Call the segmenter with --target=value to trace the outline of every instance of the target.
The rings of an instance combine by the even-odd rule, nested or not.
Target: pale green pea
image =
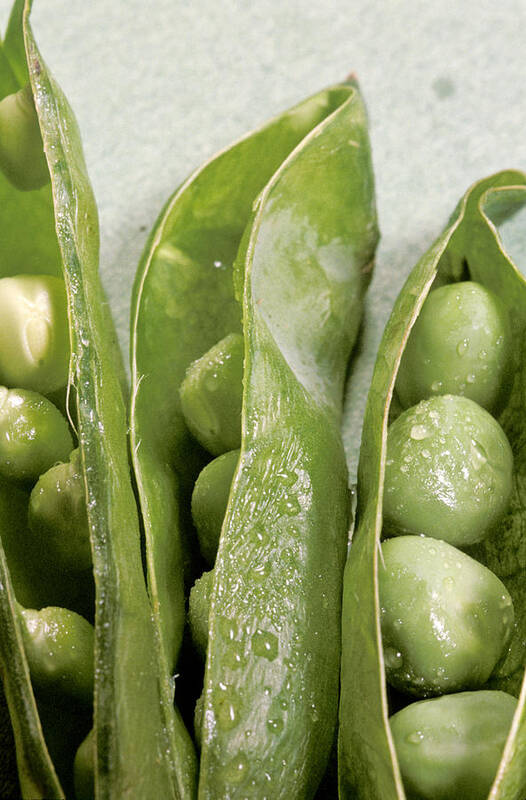
[[[510,695],[499,691],[478,691],[455,694],[413,703],[390,717],[390,725],[408,800],[487,800],[510,728],[518,701]]]
[[[383,645],[387,679],[396,688],[421,697],[479,687],[486,683],[510,640],[514,623],[514,608],[509,592],[493,572],[469,556],[443,541],[426,537],[406,536],[383,541],[378,573]]]
[[[384,519],[384,532],[390,535],[410,533],[423,534],[444,540],[459,547],[464,547],[484,539],[502,518],[508,507],[512,489],[513,455],[505,433],[497,421],[485,410],[468,398],[447,395],[429,398],[402,413],[389,427],[383,501]]]
[[[201,553],[209,565],[213,566],[216,556],[224,517],[227,506],[232,481],[239,458],[239,449],[223,454],[209,463],[200,473],[194,487],[191,506],[193,520],[197,531]]]
[[[189,608],[189,620],[190,630],[193,642],[197,650],[202,657],[205,657],[208,644],[208,629],[210,605],[210,599],[213,585],[214,575],[214,571],[211,570],[204,573],[195,583],[190,593]]]
[[[20,615],[24,644],[33,684],[45,692],[70,695],[87,703],[91,703],[93,699],[94,671],[94,633],[92,625],[80,615],[61,607],[48,607],[40,610],[20,609]]]
[[[240,447],[241,437],[242,384],[243,374],[244,346],[243,337],[239,334],[229,334],[189,367],[180,389],[181,406],[188,428],[200,444],[214,456]]]
[[[26,191],[40,188],[49,182],[50,176],[44,152],[40,130],[31,88],[28,84],[15,93],[4,97],[0,103],[0,169],[8,179],[17,189]]]
[[[89,568],[91,564],[91,553],[85,496],[85,490],[80,463],[79,449],[71,453],[69,462],[59,464],[52,467],[39,478],[31,493],[28,514],[29,527],[38,544],[43,557],[56,568],[66,571],[81,571]]]
[[[95,793],[94,782],[95,760],[95,744],[94,729],[92,728],[77,750],[74,761],[74,784],[76,800],[93,800]]]
[[[66,461],[73,447],[73,443],[67,421],[53,404],[42,395],[29,390],[0,388],[0,475],[10,480],[34,481],[58,461]]]
[[[504,305],[496,295],[485,287],[472,281],[467,281],[443,286],[431,292],[426,299],[409,337],[398,372],[396,387],[398,396],[403,406],[407,408],[430,396],[449,394],[466,396],[493,413],[501,407],[510,391],[513,377],[513,343],[510,322]]]
[[[0,382],[9,387],[26,388],[46,395],[64,387],[67,383],[70,353],[70,347],[65,286],[63,280],[51,275],[27,275],[0,278]]]

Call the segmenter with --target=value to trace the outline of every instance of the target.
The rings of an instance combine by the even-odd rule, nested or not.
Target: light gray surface
[[[348,411],[348,451],[354,468],[360,417],[375,353],[389,309],[410,268],[435,237],[467,186],[482,176],[506,167],[526,168],[526,59],[524,55],[526,0],[508,0],[500,4],[477,0],[430,2],[419,0],[387,0],[383,2],[336,0],[315,4],[285,0],[211,2],[207,0],[114,0],[34,0],[33,24],[42,52],[77,113],[101,218],[101,272],[110,297],[123,347],[127,348],[129,300],[134,272],[147,234],[168,195],[201,161],[266,118],[352,71],[357,73],[369,108],[382,240],[368,300],[362,354],[352,376],[356,402]],[[0,0],[0,19],[6,22],[11,0]]]

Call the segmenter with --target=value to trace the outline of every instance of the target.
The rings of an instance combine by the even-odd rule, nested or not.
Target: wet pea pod
[[[132,333],[132,453],[144,524],[150,592],[154,598],[167,682],[167,719],[171,709],[171,685],[185,617],[183,567],[188,561],[191,493],[197,475],[209,458],[188,428],[199,434],[187,404],[189,383],[178,393],[192,362],[213,361],[211,349],[232,335],[242,344],[243,374],[225,406],[213,364],[198,405],[206,424],[224,410],[242,444],[232,486],[212,499],[212,513],[203,512],[207,522],[221,516],[226,505],[211,591],[204,696],[199,709],[201,749],[199,797],[313,797],[326,766],[333,736],[337,710],[341,582],[349,516],[346,467],[339,430],[345,369],[357,332],[377,238],[372,172],[364,108],[357,86],[352,82],[320,92],[238,142],[202,167],[172,196],[153,231],[136,280]],[[233,436],[219,446],[200,437],[213,455],[239,446]],[[242,388],[242,406],[236,402]]]
[[[418,263],[400,294],[382,339],[365,414],[358,482],[358,521],[345,572],[339,745],[340,797],[435,800],[452,796],[497,800],[521,800],[526,794],[525,644],[526,616],[525,578],[521,546],[525,500],[524,407],[526,283],[503,246],[498,227],[526,202],[526,175],[508,170],[477,183],[463,197],[442,235]],[[386,672],[390,681],[411,693],[426,674],[430,680],[422,693],[435,694],[435,681],[446,679],[438,691],[449,691],[450,681],[457,681],[456,690],[476,685],[482,689],[413,703],[389,719]],[[454,665],[457,647],[465,649],[465,658],[458,661],[462,676]],[[428,648],[422,641],[431,626],[435,628]],[[409,668],[398,683],[397,672],[403,661]],[[478,403],[499,415],[496,422]],[[456,590],[455,563],[461,563]],[[397,534],[380,547],[380,538]],[[429,551],[424,558],[415,548]]]
[[[112,323],[98,275],[98,225],[96,207],[86,172],[76,122],[65,98],[48,71],[32,35],[29,17],[32,2],[16,0],[0,51],[2,66],[0,73],[0,306],[2,318],[0,349],[2,475],[0,486],[0,670],[13,727],[22,797],[59,798],[72,794],[73,735],[84,738],[93,716],[95,749],[95,791],[97,798],[124,798],[136,793],[143,797],[178,797],[161,718],[151,610],[143,575],[137,510],[128,468],[126,413],[123,398],[124,372]],[[72,605],[81,605],[83,613],[95,620],[94,644],[75,645],[81,664],[72,658],[73,677],[64,678],[64,648],[49,646],[49,661],[37,659],[24,620],[51,605],[78,632]],[[48,470],[65,469],[76,439],[79,451],[60,490],[68,484],[70,508],[83,508],[77,518],[80,548],[64,541],[69,532],[55,498],[50,502]],[[43,504],[28,520],[30,490],[44,472],[48,483]],[[84,694],[85,715],[78,730],[69,686]],[[51,401],[68,395],[67,416],[76,423],[71,429]],[[69,593],[84,582],[79,576],[95,578],[96,603],[91,590]],[[52,665],[59,666],[57,684],[52,688]],[[92,674],[96,676],[93,689],[85,667]],[[19,612],[19,603],[34,611]],[[68,625],[58,626],[66,638]]]

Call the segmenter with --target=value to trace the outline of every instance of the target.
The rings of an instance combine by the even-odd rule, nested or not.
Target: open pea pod
[[[50,180],[43,188],[22,192],[0,175],[0,276],[42,272],[65,278],[71,357],[69,375],[70,410],[74,406],[91,541],[96,591],[95,685],[94,710],[96,764],[95,787],[96,798],[179,797],[172,763],[168,756],[160,705],[160,696],[150,604],[143,575],[137,511],[128,468],[126,413],[123,398],[123,372],[115,334],[98,275],[98,226],[95,202],[86,172],[76,123],[67,101],[47,69],[33,37],[29,19],[31,2],[15,2],[4,42],[0,48],[0,88],[1,98],[28,84],[37,115]],[[31,684],[8,566],[0,547],[0,667],[14,731],[22,796],[30,798],[59,798],[65,796],[48,753]],[[14,506],[0,513],[0,538],[6,541],[11,530]],[[12,501],[18,503],[16,490]]]
[[[502,299],[514,324],[517,369],[509,402],[499,418],[512,446],[514,457],[514,483],[510,511],[489,539],[476,547],[476,558],[491,569],[504,583],[513,598],[517,625],[508,655],[490,681],[491,688],[505,690],[520,698],[489,798],[493,800],[521,800],[526,794],[526,683],[524,679],[526,660],[526,581],[523,538],[526,467],[525,439],[526,423],[524,391],[526,372],[524,337],[526,329],[526,282],[503,246],[498,227],[526,203],[526,174],[508,170],[474,184],[462,199],[441,236],[414,268],[397,300],[380,345],[365,414],[358,480],[358,520],[345,572],[343,610],[342,675],[339,740],[340,796],[346,798],[402,800],[405,796],[389,723],[380,622],[378,575],[388,420],[398,368],[410,331],[435,280],[446,283],[470,279],[484,285]]]
[[[334,730],[338,687],[341,584],[349,515],[346,467],[339,430],[345,369],[359,326],[363,294],[369,279],[377,238],[374,189],[364,107],[356,83],[350,82],[320,92],[247,136],[203,166],[172,196],[150,238],[136,282],[132,335],[133,396],[131,422],[133,458],[145,529],[149,582],[162,641],[167,680],[175,666],[184,620],[184,565],[192,548],[188,540],[190,492],[204,455],[184,424],[178,390],[188,366],[227,334],[243,331],[245,347],[242,445],[217,559],[210,617],[199,797],[307,797],[313,794],[326,764]]]

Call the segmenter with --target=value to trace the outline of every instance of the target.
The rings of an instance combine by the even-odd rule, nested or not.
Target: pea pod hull
[[[76,123],[67,101],[47,69],[36,44],[29,20],[31,3],[16,0],[0,55],[4,67],[0,81],[2,96],[30,83],[51,181],[39,191],[20,192],[0,177],[2,232],[0,254],[4,274],[52,273],[65,279],[71,352],[68,397],[75,414],[90,533],[96,591],[95,618],[96,628],[94,718],[96,749],[95,797],[176,797],[171,766],[166,756],[156,664],[153,655],[154,630],[142,568],[138,516],[128,468],[126,415],[123,397],[124,372],[110,315],[98,275],[98,221],[94,199],[86,172]],[[59,798],[65,796],[46,747],[25,657],[9,569],[2,550],[0,558],[2,593],[0,597],[0,664],[15,737],[21,789],[23,797]],[[2,515],[2,540],[8,531],[9,516]]]
[[[523,450],[525,361],[522,344],[526,318],[526,283],[503,246],[498,227],[526,202],[526,177],[522,172],[504,171],[472,185],[460,202],[445,230],[412,271],[395,304],[381,342],[365,412],[358,480],[358,521],[346,567],[344,583],[341,697],[340,702],[339,757],[340,798],[378,798],[402,800],[405,796],[388,721],[388,708],[380,624],[378,568],[388,421],[398,367],[411,330],[435,279],[451,282],[470,279],[479,282],[501,298],[517,328],[517,369],[512,394],[499,419],[514,450],[515,470],[511,510],[486,543],[476,546],[476,558],[501,578],[513,597],[518,625],[509,654],[491,680],[491,687],[511,692],[520,699],[495,780],[488,797],[492,800],[519,800],[526,792],[526,774],[523,755],[526,744],[526,699],[524,634],[525,624],[524,566],[521,560],[521,535],[525,465]]]
[[[337,701],[341,584],[349,518],[347,475],[339,428],[345,371],[360,322],[362,298],[370,277],[377,237],[373,182],[365,113],[357,86],[352,82],[323,91],[239,141],[196,172],[170,200],[153,233],[137,279],[132,344],[132,447],[146,533],[150,581],[158,599],[168,663],[176,658],[180,636],[166,620],[183,619],[183,565],[190,490],[203,458],[184,426],[177,393],[187,366],[230,332],[244,332],[245,350],[241,453],[228,504],[215,571],[205,682],[199,797],[312,797],[326,764],[334,730]],[[174,523],[180,527],[180,540],[174,543]],[[174,586],[174,564],[180,573],[179,586]],[[159,413],[152,419],[152,400]]]

